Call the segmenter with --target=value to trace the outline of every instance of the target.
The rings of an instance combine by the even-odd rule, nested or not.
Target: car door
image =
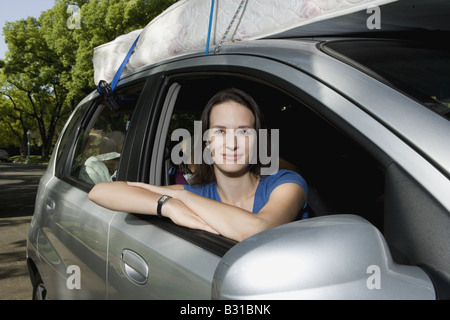
[[[292,102],[282,90],[275,88],[269,83],[279,81],[281,75],[294,77],[292,83],[296,83],[300,73],[293,68],[275,62],[276,68],[272,68],[267,59],[237,56],[233,59],[227,57],[227,70],[215,65],[218,58],[202,58],[200,62],[195,59],[175,63],[176,67],[182,66],[182,72],[177,73],[177,69],[167,71],[160,81],[154,80],[154,87],[150,90],[154,98],[146,98],[153,103],[147,106],[148,111],[140,113],[140,122],[133,129],[136,133],[133,137],[134,142],[126,141],[135,147],[127,151],[131,155],[127,172],[134,172],[122,178],[133,179],[154,184],[169,184],[172,166],[171,159],[171,131],[176,128],[185,129],[195,136],[195,128],[192,124],[192,119],[200,119],[199,114],[209,98],[221,88],[229,86],[241,86],[248,90],[264,104],[271,118],[279,117],[280,112],[288,118]],[[212,297],[214,278],[223,256],[236,245],[234,241],[218,236],[177,226],[166,219],[159,219],[153,216],[147,216],[117,212],[111,222],[109,233],[108,266],[108,299],[208,299]],[[268,272],[265,276],[269,278],[276,276]],[[272,70],[279,70],[280,74],[274,74]],[[301,81],[301,87],[306,86],[305,81]],[[204,62],[212,64],[205,67]],[[288,139],[283,144],[293,141]],[[296,150],[289,148],[291,153]]]
[[[108,299],[210,299],[213,276],[216,268],[225,250],[213,252],[181,237],[179,233],[190,232],[181,227],[160,221],[155,217],[141,216],[130,213],[116,213],[110,225],[109,237],[108,292]],[[175,84],[166,91],[162,89],[162,110],[154,126],[157,138],[161,136],[162,132],[167,131],[165,116],[169,117],[177,96],[179,85]],[[150,146],[144,143],[154,153],[150,170],[157,165],[159,155],[164,152],[164,143],[160,144],[160,140],[156,139],[149,142]],[[145,141],[143,137],[135,136],[135,139],[141,139]]]
[[[98,206],[88,200],[87,195],[91,187],[96,183],[114,180],[117,174],[123,144],[134,109],[135,102],[125,104],[118,110],[111,108],[102,98],[80,106],[72,120],[73,124],[61,140],[56,161],[56,175],[47,182],[43,196],[44,200],[40,223],[41,227],[38,236],[38,249],[45,262],[41,274],[50,299],[105,299],[106,295],[108,231],[114,213]],[[134,88],[128,96],[136,101],[141,86]]]

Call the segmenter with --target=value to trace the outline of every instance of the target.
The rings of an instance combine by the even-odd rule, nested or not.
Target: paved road
[[[32,290],[26,265],[26,236],[34,209],[34,203],[39,180],[44,172],[45,167],[32,165],[24,165],[8,163],[0,163],[0,300],[30,300],[32,295]]]

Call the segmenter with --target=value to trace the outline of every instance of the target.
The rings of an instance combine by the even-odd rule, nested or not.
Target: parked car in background
[[[9,161],[9,155],[7,151],[5,150],[0,149],[0,161]]]
[[[382,38],[346,38],[270,39],[224,44],[219,54],[193,53],[141,68],[122,77],[116,92],[117,110],[97,92],[90,93],[78,106],[64,128],[47,169],[41,180],[27,242],[27,261],[36,299],[400,299],[450,299],[450,149],[447,144],[450,133],[450,51],[437,43],[419,39],[411,40],[386,35]],[[270,128],[279,130],[280,167],[298,171],[309,184],[308,217],[261,233],[239,243],[220,236],[178,226],[168,220],[126,212],[113,212],[88,201],[88,193],[97,182],[112,180],[137,181],[163,185],[172,184],[177,167],[171,160],[172,132],[179,127],[194,135],[194,123],[210,96],[225,87],[237,87],[251,94],[262,108]]]

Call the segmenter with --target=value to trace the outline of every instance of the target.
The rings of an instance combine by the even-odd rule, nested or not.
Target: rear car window
[[[138,85],[117,94],[115,106],[110,105],[108,101],[101,100],[93,104],[81,126],[81,129],[77,138],[70,167],[69,175],[73,178],[83,181],[91,185],[93,185],[103,182],[115,181],[117,178],[119,164],[125,139],[134,110],[142,89],[142,85]]]
[[[343,40],[326,43],[323,48],[327,53],[368,73],[421,103],[423,105],[450,120],[450,51],[444,47],[416,42],[393,40]]]
[[[112,111],[103,104],[99,104],[96,108],[101,109],[100,114],[91,127],[82,134],[78,140],[75,156],[71,168],[71,176],[78,178],[92,185],[102,182],[106,182],[115,180],[124,139],[126,134],[129,122],[132,114],[132,110],[127,110],[120,112]]]

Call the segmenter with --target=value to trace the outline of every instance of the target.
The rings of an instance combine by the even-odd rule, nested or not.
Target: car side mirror
[[[268,230],[242,241],[225,254],[215,272],[212,289],[212,299],[219,299],[368,299],[436,299],[434,288],[431,281],[424,271],[417,267],[396,264],[392,259],[389,249],[382,234],[370,223],[361,217],[353,215],[333,215],[298,221]]]

